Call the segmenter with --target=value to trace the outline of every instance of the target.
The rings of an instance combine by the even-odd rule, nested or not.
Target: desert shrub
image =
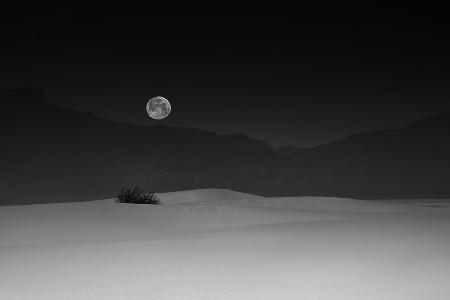
[[[150,204],[157,205],[161,204],[160,200],[157,196],[153,191],[145,192],[143,188],[139,186],[136,186],[132,188],[128,187],[122,187],[121,191],[116,195],[116,203],[123,203],[144,204]]]

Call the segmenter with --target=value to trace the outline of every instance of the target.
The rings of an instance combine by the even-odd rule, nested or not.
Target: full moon
[[[170,113],[171,111],[171,106],[169,102],[166,98],[159,96],[157,96],[152,98],[147,102],[146,109],[149,116],[154,119],[159,120],[166,118]]]

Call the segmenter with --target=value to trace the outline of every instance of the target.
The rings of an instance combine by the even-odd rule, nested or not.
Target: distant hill
[[[422,119],[398,129],[379,130],[355,135],[324,145],[308,149],[299,149],[295,151],[291,149],[289,155],[300,160],[347,170],[353,174],[359,174],[363,177],[354,178],[355,192],[362,197],[419,197],[424,196],[437,197],[450,195],[450,113],[439,115]]]
[[[0,204],[35,203],[90,200],[112,197],[122,186],[140,184],[160,192],[202,188],[223,188],[265,196],[291,196],[312,195],[368,198],[385,197],[437,196],[450,195],[450,184],[446,184],[450,177],[449,114],[418,121],[404,128],[371,132],[354,136],[326,145],[310,149],[288,149],[289,153],[273,149],[264,142],[252,139],[240,134],[222,135],[200,129],[157,126],[149,127],[103,119],[92,114],[59,107],[47,100],[39,88],[29,87],[0,91],[1,114],[0,127],[2,142],[0,149]]]

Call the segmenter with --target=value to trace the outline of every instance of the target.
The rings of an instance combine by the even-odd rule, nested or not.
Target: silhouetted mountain
[[[384,197],[435,196],[450,195],[450,186],[447,182],[450,176],[449,114],[421,120],[401,129],[375,131],[354,136],[312,149],[302,149],[296,152],[291,148],[286,151],[275,150],[264,142],[251,139],[241,134],[221,135],[205,130],[159,126],[148,127],[127,123],[104,120],[92,114],[62,108],[46,100],[41,90],[36,87],[0,91],[1,109],[0,129],[2,138],[0,169],[3,175],[0,184],[0,204],[38,203],[47,202],[78,201],[112,197],[122,186],[140,184],[160,192],[198,188],[227,188],[239,191],[269,196],[310,195],[328,195],[367,198]]]
[[[346,169],[353,174],[361,174],[354,179],[356,194],[362,197],[395,197],[446,196],[450,195],[450,113],[439,115],[419,120],[399,129],[379,130],[355,135],[324,145],[309,149],[300,149],[296,151],[291,151],[291,156],[295,157],[302,161],[308,161],[341,169]]]
[[[158,126],[148,127],[105,120],[92,114],[61,108],[46,100],[39,88],[23,88],[0,91],[2,110],[1,126],[2,130],[1,168],[4,175],[0,183],[1,193],[0,203],[27,203],[86,200],[110,197],[124,185],[142,184],[159,192],[185,189],[213,187],[230,189],[264,195],[286,195],[322,193],[327,194],[343,193],[342,187],[333,180],[333,171],[300,162],[293,158],[281,155],[265,143],[239,134],[222,135],[198,129]]]

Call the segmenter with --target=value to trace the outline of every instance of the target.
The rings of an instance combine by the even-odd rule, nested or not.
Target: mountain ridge
[[[105,120],[92,114],[59,107],[42,98],[42,92],[33,87],[0,93],[4,104],[2,123],[4,141],[9,146],[1,148],[2,166],[7,178],[0,183],[0,187],[3,191],[2,203],[56,201],[63,195],[66,201],[87,200],[111,197],[121,186],[139,184],[161,191],[172,191],[185,189],[217,187],[265,195],[293,195],[303,190],[313,190],[308,186],[313,183],[306,177],[314,173],[317,178],[321,173],[312,166],[279,154],[265,142],[251,139],[241,134],[219,135],[214,132],[191,128],[160,126],[145,127],[141,125]]]
[[[362,134],[310,149],[302,149],[300,153],[281,153],[263,141],[256,140],[241,134],[220,134],[200,129],[159,125],[148,126],[102,119],[93,114],[60,107],[47,100],[39,87],[0,91],[0,99],[3,106],[1,124],[3,140],[7,146],[0,148],[1,166],[6,178],[0,184],[3,195],[0,199],[0,204],[56,202],[63,198],[67,201],[89,200],[112,197],[121,186],[139,184],[163,192],[201,188],[223,188],[265,196],[337,196],[361,198],[414,196],[436,194],[436,196],[450,195],[450,189],[444,182],[450,175],[450,171],[445,165],[450,146],[440,141],[449,134],[446,128],[430,136],[428,126],[419,125],[401,129],[385,130]],[[413,151],[401,145],[415,140],[420,147]],[[414,157],[419,158],[417,173],[410,163]],[[430,150],[422,147],[423,143],[433,144]],[[443,116],[439,124],[447,124]],[[443,170],[434,172],[440,166]]]

